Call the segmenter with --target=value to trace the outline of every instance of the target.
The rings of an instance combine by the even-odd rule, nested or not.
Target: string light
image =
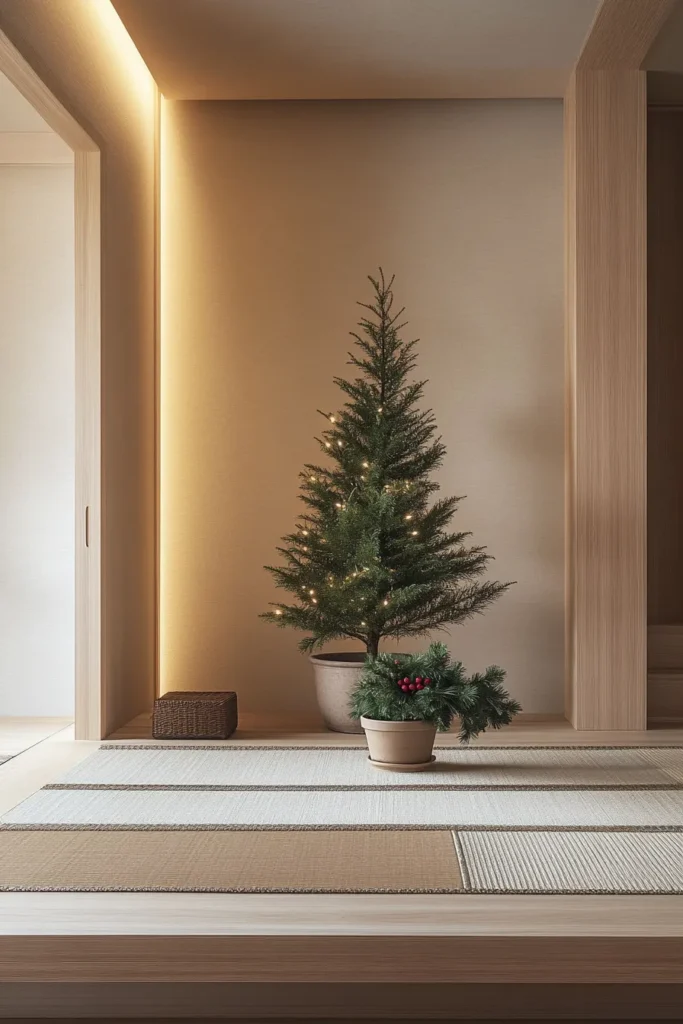
[[[384,606],[388,606],[389,602],[388,600],[384,600],[383,603]]]
[[[404,518],[408,521],[412,519],[413,518],[412,514],[407,514]]]
[[[363,468],[369,468],[369,463],[366,461],[362,463]]]
[[[343,441],[339,440],[337,442],[338,447],[342,447],[342,442]]]
[[[325,442],[325,445],[327,449],[331,448],[331,443],[329,442]]]
[[[415,530],[411,532],[412,537],[413,536],[418,536],[418,532],[419,531]]]
[[[338,502],[336,502],[335,505],[336,508],[340,509],[342,508],[342,504]]]
[[[381,414],[383,411],[383,407],[379,407],[378,409],[378,413]]]
[[[312,598],[312,603],[317,604],[317,600],[316,598]]]
[[[362,626],[366,626],[366,622],[365,621],[361,621],[361,624]]]
[[[302,531],[304,537],[309,535],[309,531],[305,530]]]
[[[310,482],[316,482],[316,478],[315,476],[311,476],[310,478]]]
[[[330,415],[329,419],[331,423],[335,423],[336,421],[335,416],[331,415]]]
[[[281,616],[282,615],[282,611],[280,609],[276,609],[275,611],[275,615],[277,616]]]
[[[309,593],[312,597],[315,593],[315,592],[312,588],[310,591],[309,589]]]

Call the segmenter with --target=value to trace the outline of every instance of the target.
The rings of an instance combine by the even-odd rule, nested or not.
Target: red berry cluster
[[[402,691],[407,693],[410,692],[420,691],[432,684],[432,680],[429,678],[423,678],[418,676],[413,679],[406,677],[398,680],[397,684]]]

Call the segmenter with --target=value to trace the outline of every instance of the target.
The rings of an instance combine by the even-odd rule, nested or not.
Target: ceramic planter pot
[[[419,721],[381,721],[362,717],[360,721],[366,735],[371,761],[378,768],[400,771],[412,771],[423,770],[431,765],[434,759],[432,751],[436,735],[436,726],[430,723]]]
[[[326,726],[330,730],[343,733],[362,734],[361,724],[350,717],[349,704],[352,692],[357,684],[365,664],[366,656],[363,652],[320,654],[309,656],[314,669],[317,700]]]

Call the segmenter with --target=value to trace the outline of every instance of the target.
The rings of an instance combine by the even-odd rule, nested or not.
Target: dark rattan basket
[[[191,691],[171,691],[157,698],[154,703],[152,734],[155,739],[228,739],[237,728],[237,696],[235,692],[227,691],[195,692]]]

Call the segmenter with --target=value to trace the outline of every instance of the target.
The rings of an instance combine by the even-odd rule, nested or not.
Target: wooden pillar
[[[640,71],[575,70],[566,99],[567,215],[567,333],[569,465],[568,482],[569,686],[567,716],[578,729],[643,729],[646,725],[646,275],[646,75]]]
[[[646,728],[647,678],[646,504],[646,385],[647,327],[646,298],[646,75],[639,67],[672,7],[668,0],[604,0],[569,83],[565,99],[566,224],[567,464],[567,716],[577,729],[634,730]]]

